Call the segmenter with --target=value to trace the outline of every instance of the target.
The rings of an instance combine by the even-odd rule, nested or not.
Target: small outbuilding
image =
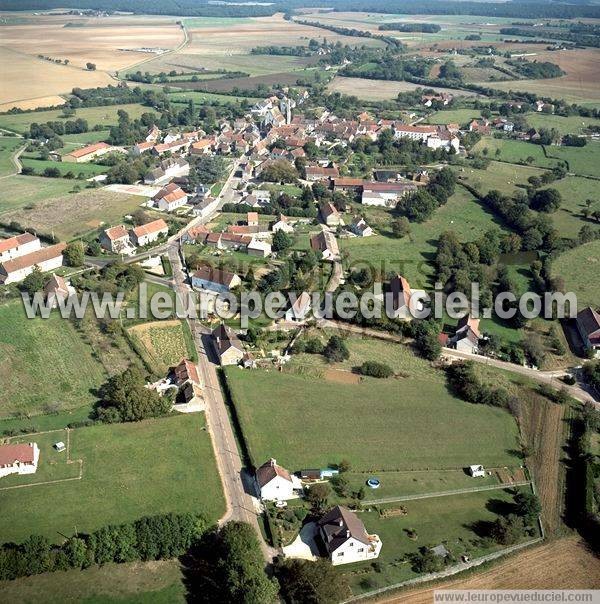
[[[484,467],[481,465],[470,465],[468,469],[470,476],[475,477],[485,477],[486,473]]]
[[[64,442],[60,441],[58,442],[57,442],[53,445],[55,450],[58,452],[63,452],[66,450],[66,446]]]

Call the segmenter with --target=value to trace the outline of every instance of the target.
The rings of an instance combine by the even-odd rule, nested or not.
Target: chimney
[[[273,458],[271,458],[270,461],[270,465],[273,467],[277,466],[276,465],[276,460]]]
[[[339,518],[338,523],[338,524],[341,528],[343,525],[343,519],[341,518]]]
[[[350,536],[350,532],[347,528],[346,533],[346,538],[349,538]]]

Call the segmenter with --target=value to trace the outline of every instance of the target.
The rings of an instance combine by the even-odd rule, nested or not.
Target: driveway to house
[[[283,548],[283,553],[286,558],[292,558],[310,560],[316,560],[319,555],[319,551],[315,541],[315,538],[318,532],[318,528],[316,522],[309,522],[303,526],[295,540],[289,545]]]

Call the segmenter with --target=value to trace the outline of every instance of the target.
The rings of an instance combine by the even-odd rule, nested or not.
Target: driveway
[[[291,558],[311,560],[316,560],[319,555],[319,551],[314,539],[318,533],[317,524],[313,522],[309,522],[303,526],[299,534],[291,544],[283,548],[283,553],[286,558]]]

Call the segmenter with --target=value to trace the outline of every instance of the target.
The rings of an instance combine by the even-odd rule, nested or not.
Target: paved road
[[[223,394],[220,385],[218,373],[218,363],[210,342],[210,331],[197,320],[189,320],[198,356],[198,364],[204,384],[206,426],[212,439],[217,465],[221,478],[227,506],[226,512],[220,520],[221,524],[231,520],[247,522],[257,531],[266,563],[271,562],[278,552],[266,544],[262,538],[255,505],[256,501],[249,493],[252,488],[252,481],[245,467],[237,445]],[[191,291],[181,257],[179,244],[173,242],[168,249],[168,254],[173,270],[173,285],[176,292],[185,300]]]

